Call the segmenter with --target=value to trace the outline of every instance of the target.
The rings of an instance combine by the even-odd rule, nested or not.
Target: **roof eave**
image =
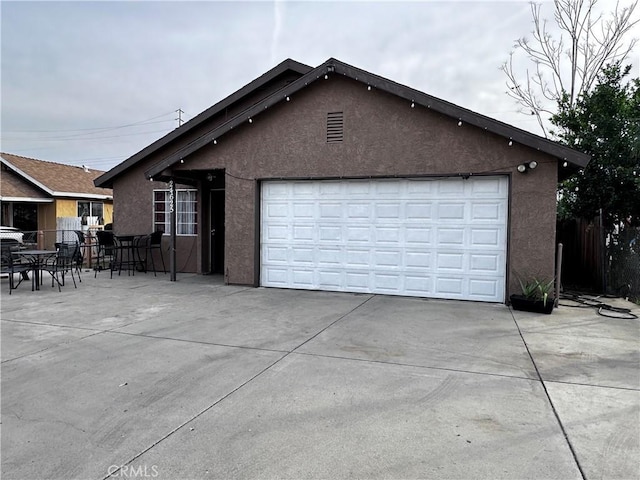
[[[69,192],[53,192],[52,196],[55,198],[66,198],[89,199],[110,200],[114,200],[112,195],[100,194]]]
[[[27,174],[7,160],[0,156],[0,162],[13,172],[22,177],[28,181],[48,194],[53,196],[53,191],[49,188],[34,178]]]
[[[313,68],[292,59],[287,59],[279,64],[199,114],[195,117],[176,129],[162,137],[94,180],[94,186],[112,188],[114,179],[119,175],[146,157],[189,131],[205,122],[228,106],[241,99],[275,78],[289,70],[304,75]]]
[[[298,91],[312,83],[333,73],[341,74],[374,88],[386,91],[406,100],[415,106],[422,107],[444,114],[463,124],[471,125],[504,137],[508,141],[518,143],[548,154],[560,160],[584,167],[589,163],[590,156],[518,128],[485,116],[411,88],[357,68],[331,58],[294,82],[237,115],[215,129],[193,141],[178,151],[164,159],[145,171],[146,178],[151,179],[158,176],[165,177],[164,171],[185,157],[213,141],[217,141],[220,137],[276,104],[285,100]]]

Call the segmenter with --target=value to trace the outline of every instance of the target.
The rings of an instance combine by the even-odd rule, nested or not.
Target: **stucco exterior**
[[[481,175],[507,175],[510,183],[508,256],[509,292],[518,291],[516,276],[533,274],[549,278],[554,276],[557,158],[509,140],[476,126],[472,126],[422,106],[411,107],[411,103],[391,93],[375,89],[347,77],[331,74],[327,80],[318,80],[289,99],[266,110],[220,138],[187,156],[172,168],[174,175],[194,178],[194,187],[198,189],[198,217],[201,222],[198,236],[178,236],[177,241],[177,271],[205,272],[208,239],[207,208],[209,186],[205,174],[218,170],[225,171],[225,243],[224,272],[228,283],[257,285],[259,277],[259,193],[262,180],[280,178],[338,178]],[[115,230],[121,233],[144,233],[152,230],[152,191],[167,187],[164,183],[145,179],[145,171],[194,138],[195,134],[172,146],[153,153],[114,180]],[[326,143],[326,113],[344,111],[344,141],[339,143]],[[532,161],[538,162],[537,168],[524,174],[517,172],[517,165]]]

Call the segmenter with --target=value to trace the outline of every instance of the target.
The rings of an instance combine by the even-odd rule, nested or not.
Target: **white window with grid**
[[[177,235],[197,235],[198,231],[197,206],[197,190],[187,189],[176,189],[176,231]],[[171,216],[169,200],[170,201],[169,189],[165,190],[154,190],[153,195],[153,208],[154,230],[160,230],[168,234],[170,231]]]

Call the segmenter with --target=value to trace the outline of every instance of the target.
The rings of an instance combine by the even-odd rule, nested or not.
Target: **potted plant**
[[[510,296],[511,305],[514,309],[518,310],[549,314],[552,312],[554,305],[554,297],[551,295],[554,287],[554,279],[546,281],[534,277],[525,282],[519,279],[522,292],[520,295],[515,294]]]

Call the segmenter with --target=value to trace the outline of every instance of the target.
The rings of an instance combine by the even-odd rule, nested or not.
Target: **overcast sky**
[[[288,57],[314,67],[331,57],[513,125],[538,133],[535,118],[517,113],[517,105],[505,94],[505,76],[498,68],[506,60],[516,38],[528,35],[532,28],[529,4],[523,0],[503,1],[343,2],[215,2],[211,1],[135,2],[1,2],[2,151],[41,159],[108,170],[178,126],[176,109],[183,109],[182,118],[187,121]],[[629,60],[634,65],[633,76],[637,76],[640,59],[637,48]],[[546,17],[552,18],[552,2],[546,1],[542,7]],[[612,8],[615,2],[604,0]]]

